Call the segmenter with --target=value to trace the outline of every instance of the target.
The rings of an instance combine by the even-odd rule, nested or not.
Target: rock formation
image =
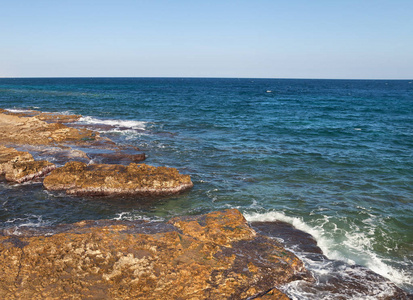
[[[0,144],[31,145],[43,145],[56,144],[70,141],[79,143],[91,140],[99,139],[99,135],[95,132],[85,129],[78,129],[70,127],[60,123],[49,123],[41,120],[35,117],[23,117],[4,113],[0,113],[0,126],[2,129],[0,133]]]
[[[60,232],[50,236],[19,236],[9,235],[5,231],[0,239],[0,299],[248,299],[265,296],[261,299],[289,299],[275,288],[296,279],[306,279],[310,278],[299,259],[274,240],[258,234],[249,226],[238,210],[228,210],[223,212],[214,212],[206,215],[175,218],[166,223],[135,221],[85,221],[64,227]]]
[[[0,145],[0,175],[4,175],[6,180],[19,183],[25,182],[33,179],[39,177],[43,176],[48,173],[55,169],[55,165],[49,162],[44,160],[40,161],[35,161],[30,153],[26,152],[18,151],[13,148],[8,148]]]
[[[139,164],[132,163],[127,166],[122,165],[94,164],[88,165],[84,163],[75,161],[67,163],[64,167],[55,169],[50,175],[46,177],[43,183],[46,189],[54,191],[63,190],[68,194],[101,196],[108,195],[129,195],[160,196],[174,194],[187,190],[193,186],[189,175],[181,175],[175,168],[159,167],[154,167],[143,164]]]
[[[0,108],[0,113],[5,114],[22,117],[34,117],[37,119],[48,122],[55,123],[70,123],[78,121],[81,117],[81,115],[69,115],[57,113],[47,112],[42,112],[34,110],[30,110],[18,112],[12,112],[7,110],[1,109]]]
[[[21,147],[32,148],[37,147],[36,152],[40,156],[45,153],[54,156],[59,163],[61,158],[72,160],[69,156],[78,155],[81,160],[89,160],[88,154],[76,149],[72,149],[70,145],[80,145],[85,149],[97,149],[96,153],[91,152],[90,156],[101,161],[115,163],[111,165],[105,164],[94,164],[88,165],[84,162],[69,162],[63,167],[56,170],[43,182],[47,190],[65,190],[68,194],[83,195],[128,195],[161,196],[179,193],[192,187],[193,185],[189,176],[180,174],[176,169],[134,164],[145,159],[145,154],[132,151],[122,152],[123,147],[119,147],[109,139],[101,138],[99,133],[83,128],[77,128],[63,124],[63,122],[72,122],[77,120],[81,117],[77,115],[68,116],[34,111],[18,112],[14,113],[6,110],[0,110],[0,145],[17,145]],[[35,161],[29,153],[25,152],[26,158],[23,164],[21,158],[5,158],[2,162],[1,173],[10,181],[23,182],[43,175],[53,170],[55,166],[45,161]],[[118,163],[131,163],[125,167]],[[105,152],[100,152],[103,148]]]

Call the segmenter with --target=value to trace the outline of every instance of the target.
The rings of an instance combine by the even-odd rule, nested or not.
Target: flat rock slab
[[[58,113],[48,112],[43,112],[34,110],[30,110],[17,112],[9,111],[4,109],[0,109],[0,113],[6,114],[14,116],[27,117],[34,117],[40,120],[48,122],[57,123],[70,123],[78,121],[81,117],[81,115],[70,115]]]
[[[0,145],[15,147],[21,148],[18,150],[30,151],[35,155],[49,155],[48,159],[51,159],[59,164],[63,164],[69,160],[73,160],[73,156],[78,156],[81,161],[88,162],[92,159],[98,163],[113,163],[126,164],[143,161],[146,156],[136,147],[128,145],[118,145],[108,138],[100,136],[99,132],[88,129],[85,125],[74,123],[80,119],[81,115],[65,115],[57,113],[45,113],[38,111],[11,112],[0,108]]]
[[[83,221],[72,225],[67,229],[50,236],[17,236],[4,232],[0,239],[0,271],[4,276],[0,276],[0,299],[252,299],[263,295],[263,299],[289,299],[275,287],[299,279],[310,279],[310,276],[299,259],[274,240],[258,234],[251,228],[238,210],[233,209],[220,212],[214,212],[206,215],[173,219],[159,227],[155,232],[141,230],[146,226],[154,227],[152,222],[135,224],[129,221]]]
[[[56,167],[55,165],[47,161],[43,160],[39,161],[35,161],[30,153],[26,152],[19,151],[15,150],[17,149],[0,146],[0,175],[3,176],[4,175],[6,180],[13,182],[22,183],[36,178],[41,177],[55,169]]]
[[[190,189],[193,185],[189,175],[183,175],[179,173],[177,169],[164,167],[155,167],[144,164],[139,164],[132,163],[127,166],[115,164],[94,164],[88,165],[81,162],[74,161],[66,163],[64,167],[58,168],[51,172],[45,179],[43,183],[47,190],[55,191],[64,190],[67,194],[78,195],[103,196],[126,195],[160,196],[176,194],[184,191]]]
[[[63,143],[68,142],[86,143],[90,141],[100,140],[99,134],[90,130],[84,129],[78,129],[70,127],[58,122],[50,123],[54,118],[50,118],[47,122],[35,116],[31,117],[21,116],[0,111],[0,128],[2,129],[0,132],[0,144],[7,145],[7,144],[24,145],[46,145]]]

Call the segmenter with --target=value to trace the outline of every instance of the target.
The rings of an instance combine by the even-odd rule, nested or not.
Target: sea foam
[[[282,212],[270,211],[263,213],[244,213],[245,218],[250,222],[258,221],[269,222],[279,220],[291,224],[296,228],[312,235],[316,240],[324,255],[329,259],[342,261],[350,265],[358,264],[366,267],[378,274],[390,280],[400,287],[411,287],[413,284],[413,274],[410,272],[401,268],[396,268],[372,250],[373,237],[360,229],[358,231],[353,228],[352,232],[344,232],[344,240],[340,241],[336,240],[323,228],[326,223],[330,222],[328,216],[324,216],[324,219],[314,226],[306,223],[302,218],[287,216]],[[343,231],[335,226],[334,231],[338,230]]]
[[[29,109],[5,109],[8,111],[14,113],[27,113],[33,111]]]
[[[87,116],[86,116],[79,118],[78,123],[83,124],[104,125],[112,126],[116,128],[122,127],[127,128],[138,130],[145,130],[145,126],[147,122],[131,120],[109,119],[98,119],[93,117]]]

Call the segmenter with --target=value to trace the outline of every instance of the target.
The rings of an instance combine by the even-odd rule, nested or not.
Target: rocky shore
[[[412,299],[407,294],[382,277],[358,266],[350,267],[328,260],[311,236],[295,229],[290,224],[264,223],[249,224],[238,210],[232,209],[195,216],[177,217],[165,222],[101,220],[58,225],[53,227],[24,228],[17,232],[7,229],[0,231],[0,299],[283,299],[289,299],[287,286],[291,284],[302,287],[302,292],[311,295],[336,295],[335,299],[361,296],[371,299]],[[139,162],[145,159],[145,154],[131,146],[120,146],[90,129],[74,124],[81,117],[77,115],[63,115],[33,111],[15,113],[0,109],[0,176],[11,184],[34,181],[43,183],[44,188],[52,192],[62,191],[70,195],[105,196],[166,196],[185,192],[193,187],[190,176],[181,174],[174,168],[150,166]],[[295,248],[301,244],[300,253],[305,253],[305,261],[324,261],[350,271],[343,277],[319,277],[307,270],[303,261],[286,248]],[[379,284],[377,291],[364,287],[362,282],[367,280]],[[45,156],[51,161],[38,159]]]
[[[53,191],[58,191],[62,190],[72,195],[107,196],[134,195],[149,196],[163,196],[181,193],[191,188],[193,184],[189,175],[182,175],[175,168],[157,167],[134,163],[145,159],[145,154],[139,153],[122,153],[122,148],[116,145],[108,139],[100,137],[99,133],[85,128],[75,128],[62,123],[73,123],[81,117],[77,115],[63,115],[30,111],[23,113],[16,113],[0,110],[0,119],[0,174],[8,181],[20,183],[48,175],[43,182],[46,189]],[[53,155],[59,154],[68,157],[67,152],[73,157],[63,166],[59,167],[54,164],[44,160],[35,160],[29,152],[15,150],[16,146],[23,149],[29,148],[38,152],[46,152],[53,146]],[[120,164],[100,164],[90,163],[88,154],[75,147],[105,150],[109,152],[90,155],[96,158],[116,160],[131,163],[127,166]],[[77,157],[89,162],[76,161]]]
[[[5,176],[5,180],[14,182],[21,183],[32,180],[45,175],[55,169],[57,167],[55,165],[47,161],[35,161],[33,157],[30,153],[26,152],[18,151],[13,148],[8,148],[0,145],[0,176]]]
[[[237,210],[228,210],[221,212],[214,212],[206,215],[174,218],[165,223],[114,221],[85,221],[61,228],[59,233],[49,236],[17,236],[4,234],[0,239],[0,271],[6,275],[0,278],[0,298],[5,299],[289,299],[275,287],[297,279],[311,280],[310,276],[299,259],[275,240],[256,233]]]

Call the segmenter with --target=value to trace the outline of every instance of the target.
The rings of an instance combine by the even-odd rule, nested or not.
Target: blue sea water
[[[47,192],[38,184],[14,185],[0,182],[0,221],[2,227],[18,229],[23,226],[37,226],[76,222],[85,219],[117,218],[122,219],[167,219],[176,215],[196,214],[227,208],[239,208],[249,220],[282,220],[312,234],[327,257],[365,266],[386,277],[404,289],[413,292],[413,81],[359,80],[222,79],[173,78],[39,78],[34,79],[0,79],[0,108],[19,110],[37,109],[43,111],[80,114],[84,116],[79,123],[92,126],[98,124],[112,125],[110,130],[101,129],[101,134],[121,144],[133,145],[143,150],[147,156],[146,164],[175,167],[192,177],[194,188],[185,194],[141,203],[139,199],[91,199]]]

